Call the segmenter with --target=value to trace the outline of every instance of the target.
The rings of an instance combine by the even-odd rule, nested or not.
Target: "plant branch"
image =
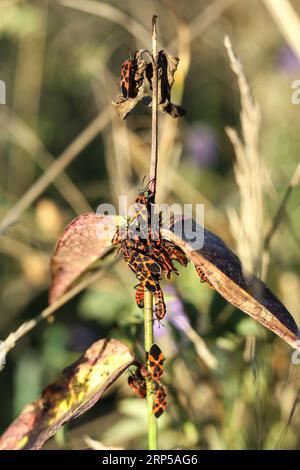
[[[157,38],[156,21],[157,17],[155,14],[152,19],[152,66],[153,70],[152,83],[152,129],[151,152],[150,175],[150,182],[149,187],[150,191],[154,193],[154,198],[155,200],[156,190],[157,169],[158,153],[157,151],[158,147],[158,82],[157,59]]]
[[[148,450],[157,450],[157,423],[153,411],[154,399],[154,395],[152,387],[152,381],[149,377],[146,381],[146,384],[148,416]],[[145,290],[144,303],[144,340],[145,350],[148,352],[150,348],[154,341],[153,328],[153,296],[149,291]],[[149,372],[149,364],[147,360],[147,367]]]
[[[286,207],[292,193],[293,189],[300,185],[300,164],[298,164],[294,173],[284,194],[275,214],[273,218],[272,224],[267,233],[265,237],[264,248],[266,251],[269,247],[272,238],[274,234],[284,217],[287,216],[287,212]]]
[[[107,107],[96,117],[90,123],[71,143],[57,158],[48,168],[24,194],[18,202],[13,206],[0,223],[0,234],[4,233],[11,225],[17,222],[25,210],[27,210],[31,205],[61,173],[99,134],[106,126],[109,121],[109,111]]]
[[[152,130],[151,151],[150,174],[149,189],[153,194],[153,204],[155,201],[158,152],[157,153],[158,133],[158,87],[157,64],[157,41],[156,22],[157,16],[154,15],[152,19],[152,58],[151,56],[153,70],[152,85]],[[153,411],[154,397],[151,378],[147,378],[146,381],[147,405],[148,409],[148,450],[157,450],[157,423]],[[149,352],[150,348],[154,341],[153,324],[153,295],[145,289],[144,302],[144,341],[145,351]],[[149,373],[150,371],[150,367],[147,359],[147,367]]]
[[[19,340],[38,325],[42,321],[50,317],[62,306],[80,292],[93,283],[99,279],[105,274],[105,270],[99,270],[92,274],[88,277],[77,284],[59,299],[52,304],[47,307],[43,310],[36,316],[30,320],[25,322],[16,330],[8,335],[0,351],[1,355],[5,355],[12,349],[13,349],[18,340]],[[114,264],[115,260],[111,263]],[[0,366],[0,372],[2,369]]]
[[[57,159],[45,148],[43,143],[35,132],[19,117],[11,110],[6,107],[2,107],[0,115],[0,126],[5,132],[8,139],[25,151],[31,158],[45,173]],[[87,212],[93,210],[84,197],[81,192],[66,173],[67,172],[62,171],[53,182],[62,196],[68,203],[75,213]]]

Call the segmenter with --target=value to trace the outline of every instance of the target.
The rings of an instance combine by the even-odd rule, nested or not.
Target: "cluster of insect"
[[[130,220],[127,225],[118,228],[112,241],[113,245],[119,245],[118,251],[130,268],[135,274],[139,282],[136,287],[136,303],[139,308],[144,308],[144,293],[146,288],[155,297],[155,315],[157,320],[161,321],[164,317],[166,313],[166,308],[163,293],[159,283],[164,273],[169,280],[172,273],[179,274],[173,263],[174,259],[183,266],[187,266],[188,260],[182,250],[171,242],[161,237],[161,220],[159,216],[156,221],[150,220],[153,213],[150,206],[153,205],[153,193],[147,189],[142,189],[135,201],[135,214]]]
[[[152,392],[155,395],[153,407],[153,412],[156,418],[159,418],[164,412],[167,406],[165,387],[161,383],[160,379],[164,371],[163,364],[165,360],[162,352],[157,344],[153,344],[148,353],[146,351],[146,363],[143,365],[137,365],[134,372],[132,372],[128,378],[128,384],[140,398],[145,398],[147,387],[146,381],[149,380]],[[147,362],[150,366],[148,371]]]

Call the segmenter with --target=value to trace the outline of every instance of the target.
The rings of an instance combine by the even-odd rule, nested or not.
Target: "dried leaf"
[[[30,450],[39,449],[63,424],[85,412],[97,402],[107,388],[134,362],[135,358],[125,345],[114,339],[99,340],[91,346],[77,361],[65,369],[61,377],[42,392],[41,398],[26,406],[20,415],[9,427],[0,438],[0,450]]]
[[[115,108],[117,113],[121,119],[125,119],[131,110],[143,99],[145,95],[144,91],[145,87],[145,71],[147,66],[147,62],[142,58],[144,51],[140,50],[135,53],[135,57],[137,68],[134,79],[136,92],[135,96],[126,99],[122,94],[119,94],[113,102],[112,100],[112,104]]]
[[[181,106],[175,105],[171,102],[171,88],[174,82],[174,75],[177,69],[179,62],[179,58],[173,56],[162,50],[158,55],[158,87],[159,89],[158,104],[159,102],[158,109],[163,112],[167,112],[169,114],[174,118],[182,116],[185,114],[185,110]]]
[[[188,257],[194,264],[196,268],[200,268],[211,286],[224,298],[230,303],[249,315],[279,336],[286,342],[296,349],[300,350],[298,335],[299,333],[297,325],[291,315],[286,308],[266,286],[261,280],[255,277],[251,279],[246,279],[243,275],[241,264],[238,258],[224,243],[218,236],[208,230],[204,229],[204,243],[201,249],[194,249],[187,236],[179,236],[180,231],[182,224],[182,219],[176,221],[171,230],[163,229],[162,234],[163,237],[173,242],[183,250]],[[203,233],[203,228],[193,221],[192,229],[199,234]]]
[[[71,222],[57,242],[55,251],[51,261],[51,268],[52,282],[49,295],[49,302],[50,304],[57,300],[70,288],[72,284],[93,262],[102,257],[108,252],[111,247],[111,241],[115,232],[117,223],[122,218],[115,216],[109,216],[99,215],[92,213],[88,213],[79,216]]]
[[[135,56],[137,64],[137,71],[135,75],[135,86],[137,93],[135,97],[124,98],[123,95],[118,95],[116,99],[112,103],[118,114],[122,119],[126,118],[128,114],[137,104],[140,100],[145,106],[151,106],[152,97],[147,93],[152,90],[152,80],[153,72],[152,63],[147,63],[142,57],[145,52],[143,49],[136,52]],[[158,54],[157,64],[158,68],[158,109],[163,112],[166,112],[175,118],[184,115],[186,111],[180,106],[171,103],[170,93],[171,95],[171,88],[174,82],[174,75],[178,67],[179,59],[162,50]]]

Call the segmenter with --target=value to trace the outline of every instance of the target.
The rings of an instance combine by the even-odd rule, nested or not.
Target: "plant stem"
[[[152,84],[152,130],[151,151],[150,174],[149,189],[153,194],[153,203],[155,202],[157,167],[158,154],[157,150],[158,146],[158,84],[157,61],[157,41],[156,22],[157,16],[154,15],[152,19],[152,65],[153,69]],[[157,450],[157,422],[153,412],[154,396],[152,384],[152,381],[149,377],[146,381],[148,416],[148,450]],[[145,351],[149,352],[150,348],[154,341],[153,326],[153,297],[151,293],[145,289],[144,302],[144,339]],[[147,362],[147,369],[150,371],[148,360]]]
[[[146,379],[147,393],[148,420],[148,450],[157,450],[157,422],[153,412],[154,396],[151,379]],[[153,296],[149,291],[145,290],[144,301],[144,338],[145,350],[148,352],[153,342]],[[147,362],[147,367],[149,370],[149,365]]]
[[[152,131],[151,152],[150,175],[150,179],[149,188],[154,195],[155,200],[157,172],[158,151],[158,83],[157,60],[157,40],[156,21],[157,17],[155,14],[152,19],[152,66],[153,70],[152,83]]]

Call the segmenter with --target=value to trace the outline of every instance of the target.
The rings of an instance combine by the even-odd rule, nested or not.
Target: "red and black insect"
[[[144,284],[145,283],[141,282],[135,286],[136,291],[135,295],[135,299],[138,307],[140,308],[144,308]]]
[[[137,370],[129,376],[128,379],[128,385],[133,389],[134,393],[140,397],[141,398],[145,398],[146,396],[146,382],[139,369],[135,369]]]
[[[166,306],[164,300],[163,292],[161,288],[159,288],[155,295],[155,310],[154,308],[155,315],[158,321],[160,322],[165,317],[166,313]]]
[[[163,292],[161,288],[160,287],[159,282],[155,284],[156,293],[154,294],[155,298],[155,315],[157,319],[157,320],[161,321],[165,316],[166,312],[166,306],[164,300]],[[137,304],[139,308],[143,308],[144,306],[144,295],[145,287],[144,282],[140,282],[137,286],[135,286],[136,291],[135,298]]]
[[[151,181],[153,181],[154,180],[150,180],[145,188],[140,189],[138,195],[135,200],[135,204],[146,205],[153,203],[154,194],[149,188]]]
[[[161,350],[158,345],[154,343],[151,345],[150,350],[146,355],[146,363],[141,366],[139,370],[140,374],[145,378],[150,378],[153,382],[158,382],[164,371],[163,365],[165,358]],[[149,370],[147,367],[147,361],[149,364]]]
[[[152,294],[156,294],[160,290],[159,281],[161,278],[161,267],[154,259],[147,255],[138,251],[134,250],[129,246],[123,246],[122,244],[120,251],[122,253],[123,257],[133,272],[135,272],[137,279],[143,283],[146,289],[150,291]]]
[[[177,274],[178,276],[178,272],[168,254],[164,249],[163,244],[160,249],[155,247],[153,247],[151,253],[154,259],[160,264],[162,271],[166,275],[167,279],[170,279],[171,275],[171,273]]]
[[[127,60],[122,64],[121,68],[120,87],[122,95],[125,99],[132,98],[136,96],[136,89],[135,76],[137,69],[136,52],[133,58]]]
[[[153,406],[153,411],[156,418],[158,418],[163,414],[166,409],[167,405],[166,397],[167,395],[164,386],[159,382],[154,382],[154,388],[155,398]]]
[[[163,248],[171,259],[176,261],[180,263],[182,266],[187,267],[188,263],[188,260],[186,256],[182,250],[171,242],[167,240],[163,240]]]
[[[204,283],[204,282],[208,284],[208,286],[214,289],[214,287],[209,280],[207,276],[199,265],[197,266],[195,266],[198,276],[199,274],[200,280],[200,281]]]
[[[161,350],[156,343],[152,344],[148,353],[146,353],[146,363],[137,365],[134,372],[128,377],[128,384],[133,389],[134,393],[141,398],[145,398],[147,394],[147,384],[150,380],[151,382],[152,393],[154,394],[153,411],[156,418],[159,418],[165,410],[167,406],[166,396],[167,396],[164,386],[161,384],[160,379],[164,371],[163,365],[165,358]]]
[[[165,360],[165,358],[161,350],[158,345],[154,343],[155,344],[152,344],[148,353],[147,358],[149,362],[150,374],[153,381],[158,381],[163,373],[164,371],[163,364]]]

